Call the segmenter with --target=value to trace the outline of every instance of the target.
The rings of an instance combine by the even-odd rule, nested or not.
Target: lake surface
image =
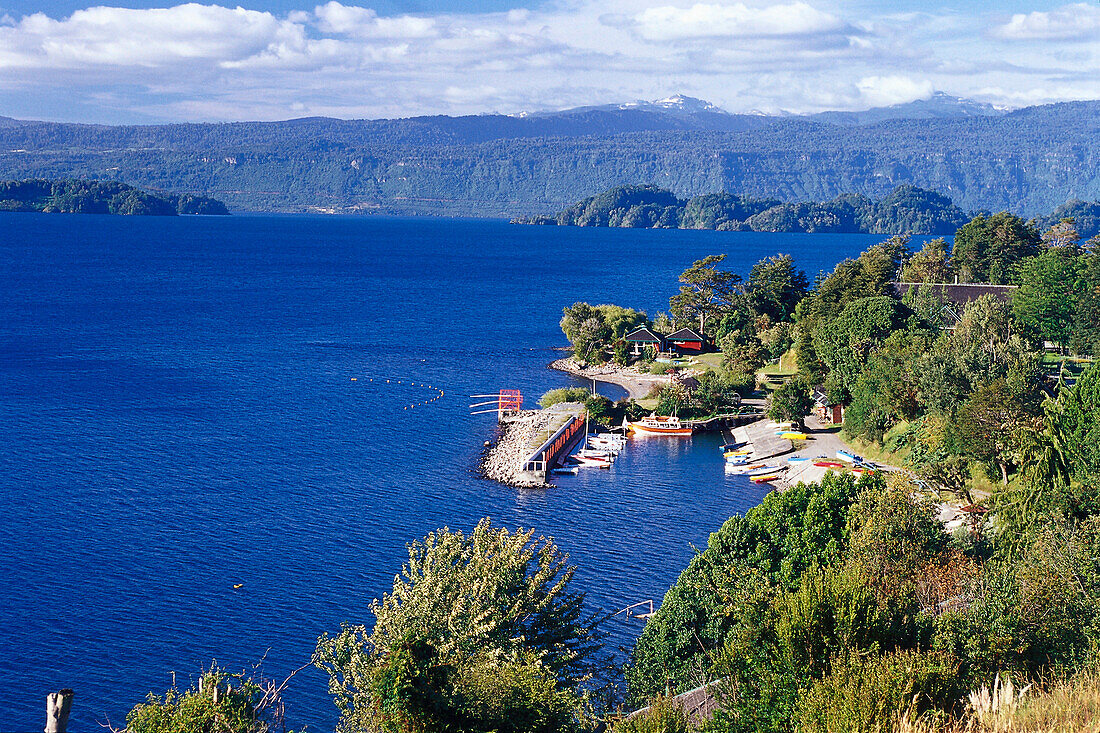
[[[811,277],[884,237],[522,227],[495,221],[265,216],[158,218],[0,214],[0,624],[0,730],[41,730],[46,692],[75,688],[74,730],[97,730],[96,720],[121,725],[126,711],[152,690],[164,692],[175,674],[182,689],[211,660],[237,671],[266,656],[265,671],[277,679],[308,660],[318,635],[346,621],[370,623],[369,602],[388,590],[406,555],[405,543],[443,525],[468,530],[482,517],[554,536],[579,568],[575,582],[596,609],[615,610],[635,601],[661,598],[693,553],[724,520],[759,503],[764,491],[742,478],[725,476],[714,436],[632,443],[614,469],[561,478],[553,490],[519,491],[482,480],[474,473],[483,442],[494,433],[492,416],[469,416],[470,395],[516,387],[531,404],[545,391],[574,381],[546,367],[564,341],[557,324],[563,308],[580,299],[664,310],[681,271],[703,255],[729,253],[729,267],[745,274],[760,257],[789,252]],[[321,673],[310,669],[296,677],[287,698],[291,725],[330,731],[337,717]],[[612,642],[626,649],[641,629],[636,621],[612,623]],[[408,381],[444,389],[444,399],[406,410],[438,393]]]

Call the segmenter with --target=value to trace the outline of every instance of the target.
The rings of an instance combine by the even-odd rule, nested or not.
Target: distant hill
[[[0,181],[0,211],[17,212],[68,213],[173,216],[180,214],[225,215],[229,213],[224,204],[213,199],[185,194],[151,194],[128,185],[112,181],[63,180],[32,180]]]
[[[112,179],[155,190],[187,190],[218,198],[240,210],[361,212],[497,216],[552,214],[580,199],[619,185],[642,183],[658,186],[682,199],[723,191],[782,202],[829,201],[848,192],[879,200],[904,183],[943,194],[964,210],[1009,210],[1025,216],[1044,215],[1070,199],[1100,200],[1100,102],[1074,102],[1003,112],[942,98],[835,119],[729,114],[699,100],[678,96],[667,100],[523,115],[432,116],[393,120],[346,120],[310,118],[277,122],[111,126],[32,122],[0,125],[0,177]],[[910,119],[869,119],[899,114],[918,115]]]
[[[1009,110],[988,104],[960,98],[939,92],[928,98],[907,103],[853,112],[831,111],[805,116],[809,120],[839,125],[862,125],[897,119],[951,119],[973,117],[998,117],[1009,113]]]
[[[809,233],[931,234],[952,234],[970,218],[945,196],[902,184],[884,198],[876,201],[858,194],[845,194],[829,202],[784,203],[773,199],[754,199],[725,193],[702,195],[683,201],[670,192],[654,186],[626,186],[616,187],[572,205],[556,215],[518,218],[515,223],[638,228],[668,228]]]

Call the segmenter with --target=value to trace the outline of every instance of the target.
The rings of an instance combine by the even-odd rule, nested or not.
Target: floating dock
[[[753,451],[751,458],[753,461],[762,460],[792,452],[794,448],[793,441],[776,436],[777,429],[767,420],[758,420],[758,421],[733,429],[732,434],[735,442],[749,444]]]

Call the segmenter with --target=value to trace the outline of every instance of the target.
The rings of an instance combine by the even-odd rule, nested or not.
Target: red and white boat
[[[638,421],[628,423],[629,429],[637,434],[644,435],[650,434],[655,435],[688,436],[692,435],[692,428],[683,425],[677,416],[661,416],[651,415]]]

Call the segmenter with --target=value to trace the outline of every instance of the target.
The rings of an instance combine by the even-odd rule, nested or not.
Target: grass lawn
[[[723,355],[719,352],[709,353],[696,355],[692,358],[698,365],[706,370],[713,371],[724,376],[725,372],[722,366]]]

